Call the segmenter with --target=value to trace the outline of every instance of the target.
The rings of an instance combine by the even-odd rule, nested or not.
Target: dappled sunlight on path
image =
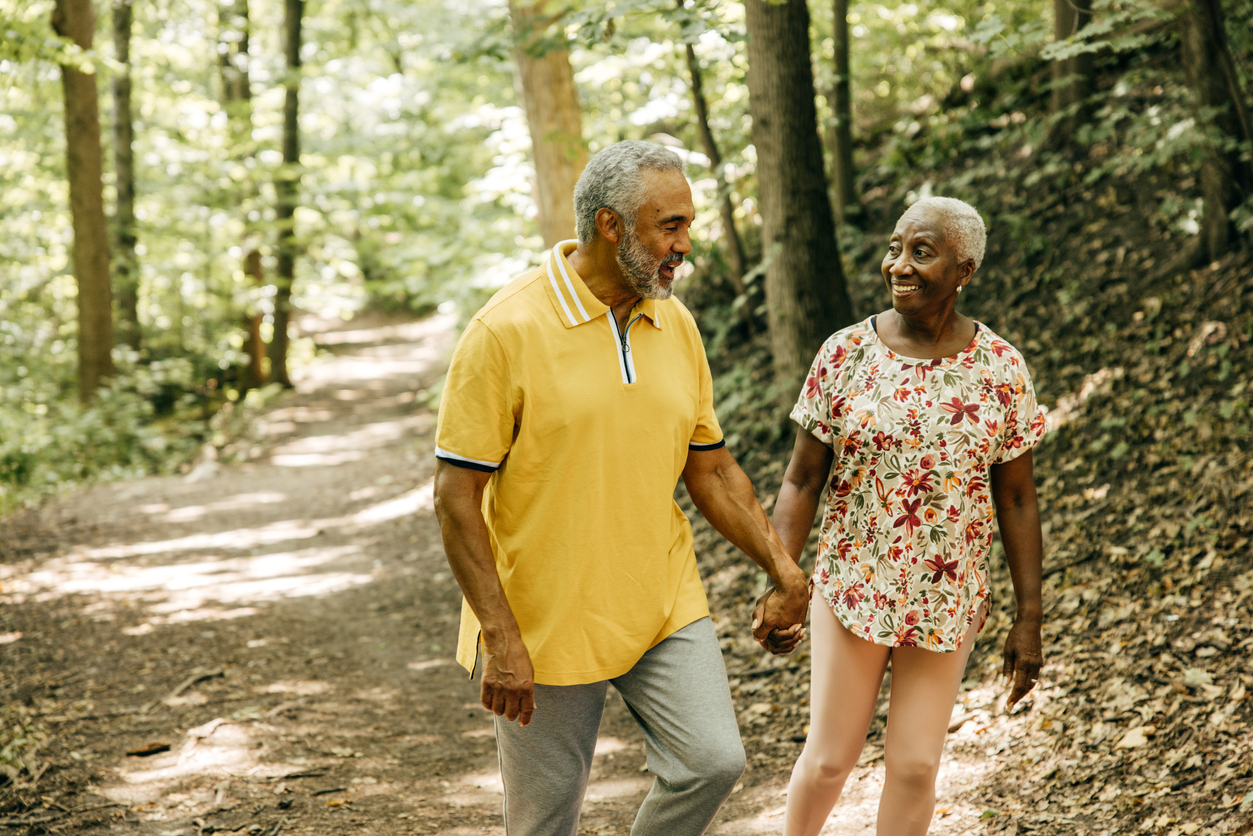
[[[429,478],[397,496],[394,484],[368,484],[343,496],[341,475],[326,470],[378,456],[390,457],[432,430],[433,415],[412,405],[415,393],[428,384],[450,346],[452,319],[439,315],[421,322],[319,334],[318,343],[335,349],[297,376],[300,394],[264,416],[261,432],[276,442],[240,468],[193,484],[176,478],[149,479],[120,490],[104,485],[91,491],[94,509],[107,520],[133,522],[144,514],[148,525],[133,526],[128,536],[101,544],[98,537],[30,567],[0,566],[0,602],[49,601],[64,595],[91,596],[90,612],[99,618],[111,601],[137,604],[158,623],[250,614],[254,603],[335,592],[372,581],[377,573],[358,542],[337,542],[371,536],[368,529],[432,510],[433,484]],[[280,469],[323,469],[302,487],[325,486],[326,501],[313,507]],[[337,396],[350,389],[363,392],[362,409],[345,412]],[[189,523],[197,528],[188,534],[178,530]],[[261,485],[279,485],[279,490],[256,490]],[[313,509],[340,513],[309,516]]]

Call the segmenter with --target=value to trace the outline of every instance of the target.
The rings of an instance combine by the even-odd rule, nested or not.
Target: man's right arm
[[[528,725],[535,708],[532,664],[498,574],[482,509],[482,495],[491,473],[460,467],[438,460],[435,479],[435,509],[450,567],[465,597],[482,626],[483,666],[481,700],[484,707],[509,720],[517,719],[522,726]]]

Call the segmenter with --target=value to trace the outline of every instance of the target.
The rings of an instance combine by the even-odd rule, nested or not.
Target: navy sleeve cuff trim
[[[436,458],[447,462],[455,466],[482,472],[494,472],[499,469],[501,462],[493,462],[468,458],[437,447],[436,452]]]
[[[491,466],[461,459],[442,456],[437,456],[436,458],[454,466],[477,471],[492,473],[499,469],[499,466]]]
[[[712,451],[726,446],[725,438],[715,443],[709,444],[705,444],[689,443],[689,450],[700,451]]]

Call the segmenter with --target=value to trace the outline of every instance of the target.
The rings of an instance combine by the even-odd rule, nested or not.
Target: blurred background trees
[[[174,468],[220,437],[220,425],[238,405],[263,398],[314,354],[300,318],[337,320],[367,309],[423,314],[443,305],[469,314],[500,284],[538,261],[547,245],[574,235],[569,193],[590,152],[625,137],[665,142],[688,159],[698,208],[695,272],[679,290],[700,318],[719,377],[720,413],[783,397],[827,333],[869,312],[885,225],[922,193],[947,193],[972,200],[996,229],[1012,229],[1028,258],[1061,244],[1033,231],[1031,213],[1068,189],[1133,191],[1155,242],[1179,254],[1177,271],[1247,247],[1253,216],[1248,99],[1253,10],[1232,0],[940,2],[617,0],[613,3],[390,0],[182,0],[0,0],[0,271],[0,509],[86,479]]]
[[[112,373],[113,321],[107,226],[103,201],[101,133],[96,77],[83,66],[64,63],[60,65],[64,104],[66,165],[73,234],[73,273],[77,280],[77,337],[78,395],[83,402],[90,402],[98,386]],[[96,15],[90,0],[57,0],[52,15],[52,30],[83,51],[91,51],[95,37]]]

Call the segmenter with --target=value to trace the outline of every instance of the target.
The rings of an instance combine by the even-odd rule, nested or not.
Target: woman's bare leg
[[[935,808],[935,784],[948,725],[981,618],[976,618],[958,650],[946,654],[918,648],[897,647],[892,650],[892,680],[884,758],[886,775],[878,813],[877,832],[880,836],[923,836],[927,833]]]
[[[806,743],[792,773],[787,801],[784,836],[817,836],[840,795],[845,782],[860,757],[885,671],[890,649],[855,637],[840,622],[819,595],[811,609],[810,631],[812,663],[810,697],[811,725]]]

